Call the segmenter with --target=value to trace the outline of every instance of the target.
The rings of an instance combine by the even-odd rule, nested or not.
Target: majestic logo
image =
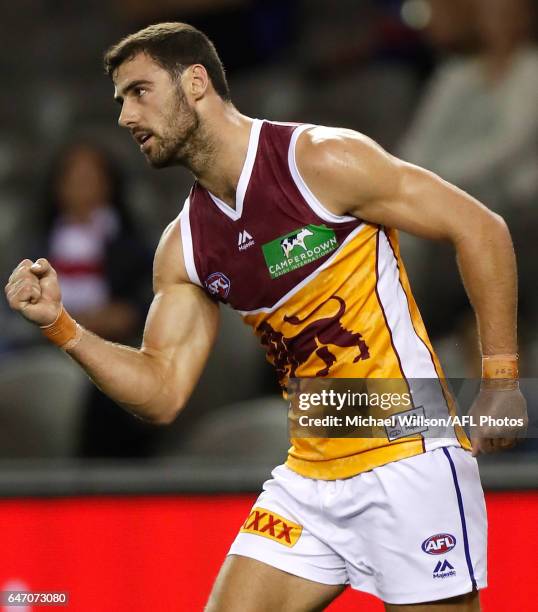
[[[457,575],[453,566],[446,560],[440,560],[436,565],[433,571],[433,578],[446,578]]]
[[[333,230],[325,226],[308,225],[267,243],[262,246],[264,256],[271,278],[274,279],[293,271],[318,259],[335,250],[339,244]]]
[[[453,535],[444,533],[431,536],[422,543],[421,548],[425,553],[435,555],[445,554],[451,550],[456,546],[456,539]]]
[[[339,307],[337,312],[331,316],[318,319],[311,322],[295,335],[288,337],[273,329],[267,321],[262,322],[257,328],[262,343],[266,349],[268,358],[275,366],[279,378],[282,383],[286,376],[294,377],[298,367],[305,363],[315,354],[323,363],[324,367],[317,372],[316,376],[328,376],[332,365],[336,362],[336,357],[330,352],[328,345],[340,347],[357,347],[358,351],[353,362],[370,358],[369,350],[360,333],[350,331],[343,327],[341,319],[345,312],[346,304],[341,297],[334,295],[318,306],[303,319],[293,316],[284,316],[284,321],[295,326],[301,325],[316,314],[320,309],[331,301],[335,301]]]
[[[302,532],[302,526],[291,521],[275,513],[259,507],[254,507],[239,532],[259,535],[271,539],[279,543],[292,548],[297,542]]]
[[[246,250],[247,249],[255,244],[255,242],[250,234],[245,230],[241,232],[239,232],[238,238],[238,247],[240,251]]]
[[[230,290],[231,284],[230,280],[224,274],[220,272],[215,272],[208,276],[205,282],[206,287],[211,294],[221,299],[226,299],[228,295]]]

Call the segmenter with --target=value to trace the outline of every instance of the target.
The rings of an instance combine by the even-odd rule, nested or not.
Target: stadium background
[[[0,273],[4,279],[22,257],[36,257],[54,247],[58,157],[69,143],[104,148],[117,167],[109,176],[122,195],[117,219],[124,224],[115,260],[119,264],[99,286],[109,284],[101,301],[77,317],[112,338],[137,343],[148,298],[151,255],[163,227],[179,213],[190,184],[190,175],[179,169],[151,172],[126,132],[118,129],[111,85],[102,74],[101,52],[122,35],[155,21],[184,20],[204,29],[214,41],[226,67],[235,104],[250,116],[348,126],[368,134],[394,153],[439,172],[505,216],[514,235],[520,266],[520,342],[531,410],[535,406],[538,347],[535,234],[538,227],[538,56],[533,0],[209,0],[127,0],[71,2],[64,0],[1,0],[0,15],[2,93],[0,97]],[[200,384],[184,414],[169,428],[146,427],[96,395],[70,361],[43,342],[35,329],[9,312],[4,301],[0,302],[0,522],[1,526],[0,589],[70,591],[72,610],[201,610],[216,572],[261,483],[286,455],[286,414],[271,371],[249,330],[231,313],[224,310],[220,339]],[[480,460],[490,519],[490,587],[483,595],[485,611],[532,610],[538,507],[538,444],[532,438],[513,451]],[[423,316],[449,377],[477,377],[479,360],[472,318],[450,250],[444,245],[424,243],[402,236],[404,255]],[[331,610],[381,609],[372,599],[348,592]],[[64,259],[64,271],[78,288],[88,270]],[[85,188],[69,197],[77,202],[92,190],[89,182],[79,181]]]

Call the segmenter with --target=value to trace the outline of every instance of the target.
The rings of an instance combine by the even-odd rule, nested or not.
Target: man
[[[115,85],[115,99],[121,104],[120,125],[129,129],[149,163],[156,168],[177,164],[187,167],[197,179],[180,215],[164,232],[154,259],[154,297],[140,350],[109,343],[81,328],[64,310],[55,271],[45,259],[23,261],[13,273],[5,290],[11,307],[42,328],[45,335],[78,362],[101,389],[130,412],[156,423],[170,423],[183,408],[201,373],[217,333],[219,301],[229,303],[255,328],[284,386],[290,377],[437,379],[443,376],[410,292],[397,244],[396,228],[427,238],[449,240],[455,245],[462,276],[478,318],[486,378],[495,378],[476,400],[479,409],[520,416],[526,407],[517,385],[516,308],[516,270],[512,245],[505,223],[472,198],[428,172],[393,158],[364,136],[348,130],[265,122],[244,117],[231,103],[223,69],[212,43],[200,32],[181,22],[151,26],[122,40],[105,55],[105,66]],[[468,440],[459,431],[450,439],[424,439],[421,435],[396,439],[294,439],[286,466],[277,467],[233,545],[208,602],[207,611],[267,612],[324,609],[348,584],[384,599],[387,610],[430,610],[433,600],[437,610],[479,610],[478,589],[485,586],[485,509],[475,461]],[[474,454],[512,444],[517,431],[501,439],[491,436],[473,440]]]

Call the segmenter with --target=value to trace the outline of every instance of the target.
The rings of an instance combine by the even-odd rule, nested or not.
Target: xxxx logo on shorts
[[[302,532],[302,526],[291,521],[279,515],[262,508],[254,507],[240,530],[241,533],[249,533],[266,537],[286,546],[291,547],[295,545],[299,538]]]

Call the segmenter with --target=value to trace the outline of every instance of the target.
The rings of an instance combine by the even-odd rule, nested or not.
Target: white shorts
[[[388,464],[348,479],[329,481],[305,478],[283,465],[275,468],[228,553],[253,558],[292,574],[325,584],[349,584],[352,588],[372,594],[391,604],[411,604],[438,600],[464,594],[487,585],[486,553],[487,541],[487,524],[484,498],[476,461],[469,452],[459,447],[446,447]]]

